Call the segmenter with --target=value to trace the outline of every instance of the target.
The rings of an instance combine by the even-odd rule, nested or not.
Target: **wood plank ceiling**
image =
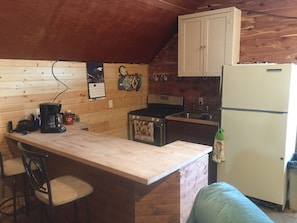
[[[183,14],[195,12],[197,8],[205,2],[204,0],[62,0],[8,1],[0,0],[1,5],[0,10],[0,25],[1,29],[0,42],[0,58],[13,59],[36,59],[59,60],[82,61],[124,62],[127,63],[149,63],[158,52],[163,48],[165,44],[177,30],[177,16]]]

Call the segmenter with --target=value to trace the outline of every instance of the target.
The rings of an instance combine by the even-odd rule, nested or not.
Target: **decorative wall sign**
[[[104,76],[103,63],[101,62],[88,62],[86,63],[87,67],[87,76],[88,88],[89,100],[93,100],[105,98],[105,89]]]
[[[142,82],[141,78],[141,74],[136,73],[134,74],[128,74],[127,70],[125,66],[121,65],[119,68],[120,77],[119,78],[118,85],[118,89],[121,90],[125,90],[130,91],[134,90],[138,91],[140,89]]]

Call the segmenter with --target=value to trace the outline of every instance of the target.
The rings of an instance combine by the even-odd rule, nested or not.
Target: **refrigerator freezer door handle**
[[[274,68],[276,69],[266,69],[267,72],[281,72],[283,70],[279,68]]]

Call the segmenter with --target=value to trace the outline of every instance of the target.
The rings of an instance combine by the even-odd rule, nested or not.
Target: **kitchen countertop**
[[[180,141],[173,142],[162,147],[159,147],[128,140],[93,132],[81,130],[78,128],[70,127],[69,129],[66,125],[67,131],[63,133],[41,133],[38,131],[25,135],[18,133],[9,133],[5,136],[10,139],[24,143],[32,146],[70,159],[75,160],[90,166],[106,171],[146,185],[149,185],[163,178],[200,158],[206,154],[212,151],[212,146],[203,145]]]

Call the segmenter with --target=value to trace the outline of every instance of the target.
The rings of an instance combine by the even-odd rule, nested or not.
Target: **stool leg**
[[[49,221],[50,223],[54,223],[55,215],[55,208],[54,207],[50,207],[50,212],[51,212],[49,216]]]
[[[25,202],[25,207],[26,213],[28,216],[29,212],[29,202],[28,193],[29,193],[27,189],[27,185],[26,178],[25,174],[21,175],[23,176],[23,186],[24,190],[23,190]]]
[[[89,197],[87,197],[86,200],[87,204],[86,202],[86,207],[87,219],[87,223],[91,223],[90,211],[89,204]]]
[[[16,178],[17,177],[13,176],[13,183],[12,181],[13,185],[13,215],[14,223],[17,223],[17,219],[16,206]]]
[[[78,223],[78,219],[77,210],[77,201],[74,201],[74,211],[75,219],[75,223]]]

